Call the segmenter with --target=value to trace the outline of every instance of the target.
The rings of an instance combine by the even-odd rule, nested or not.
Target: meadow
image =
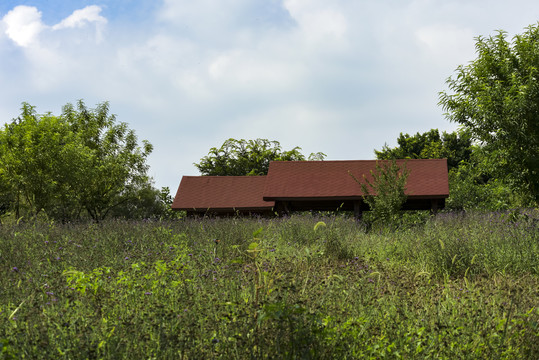
[[[112,220],[100,223],[64,224],[41,222],[30,224],[3,224],[0,228],[0,359],[450,359],[539,359],[539,211],[530,210],[504,213],[443,213],[393,228],[366,228],[348,216],[302,214],[284,218],[184,219],[166,222]]]

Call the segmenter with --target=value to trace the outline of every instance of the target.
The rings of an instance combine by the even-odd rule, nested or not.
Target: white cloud
[[[306,35],[308,40],[312,41],[327,40],[342,40],[346,34],[348,26],[346,16],[337,8],[331,6],[324,2],[318,4],[305,0],[285,0],[284,5],[293,18],[295,19],[304,35]]]
[[[436,24],[425,26],[418,28],[415,32],[415,36],[425,53],[424,55],[437,62],[454,66],[463,60],[473,58],[474,52],[474,32],[469,28],[461,27],[450,24]]]
[[[8,12],[2,19],[5,29],[6,35],[17,44],[22,47],[26,47],[35,42],[39,35],[46,27],[41,20],[41,12],[35,7],[21,5]]]
[[[76,10],[69,16],[57,24],[52,27],[53,30],[57,30],[67,28],[79,28],[84,26],[88,24],[88,23],[105,24],[107,23],[107,19],[100,15],[102,8],[96,5],[92,5],[86,7],[82,9]]]
[[[208,70],[210,80],[217,84],[224,85],[228,90],[232,87],[237,90],[250,91],[261,93],[268,93],[288,91],[296,87],[299,81],[303,77],[305,70],[305,66],[297,63],[291,55],[287,60],[269,56],[269,51],[260,51],[243,49],[230,51],[216,56],[210,64]]]
[[[12,9],[2,18],[0,27],[10,39],[18,45],[26,48],[32,45],[39,45],[40,34],[47,30],[52,30],[54,31],[63,29],[82,28],[91,23],[96,24],[96,33],[98,43],[102,38],[102,27],[107,23],[107,19],[100,15],[101,9],[99,6],[93,5],[74,11],[71,15],[64,19],[59,23],[51,27],[42,22],[42,14],[36,7],[21,5]]]

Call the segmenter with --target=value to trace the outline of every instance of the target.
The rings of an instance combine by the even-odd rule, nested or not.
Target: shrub
[[[378,225],[385,224],[390,224],[395,225],[403,205],[408,197],[405,194],[406,185],[409,172],[404,164],[402,167],[397,164],[395,160],[384,162],[377,162],[375,170],[370,172],[374,180],[369,180],[364,176],[365,183],[361,182],[350,173],[356,182],[360,185],[361,189],[364,194],[363,199],[368,205],[371,211],[371,219],[366,220]]]

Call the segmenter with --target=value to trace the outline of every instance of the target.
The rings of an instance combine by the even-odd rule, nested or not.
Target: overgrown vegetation
[[[422,226],[402,227],[396,232],[365,232],[354,220],[341,216],[328,217],[298,216],[281,219],[190,219],[172,223],[108,221],[98,224],[64,225],[42,223],[0,227],[0,358],[11,359],[29,358],[176,359],[209,358],[243,359],[256,358],[358,358],[532,359],[539,351],[539,235],[537,231],[538,211],[482,214],[440,214]]]

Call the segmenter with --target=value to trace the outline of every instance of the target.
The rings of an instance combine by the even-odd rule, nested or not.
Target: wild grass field
[[[440,214],[423,222],[390,231],[382,229],[366,231],[362,225],[344,216],[297,215],[278,219],[233,218],[223,219],[184,219],[172,222],[142,222],[110,221],[98,224],[4,224],[0,229],[0,359],[456,359],[539,359],[539,212],[533,211],[506,213]]]

